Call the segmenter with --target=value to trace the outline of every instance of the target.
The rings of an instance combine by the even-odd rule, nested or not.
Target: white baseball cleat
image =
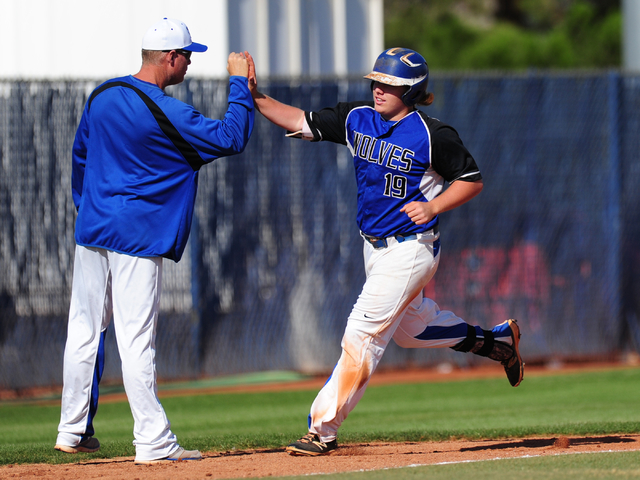
[[[74,453],[83,452],[90,453],[98,451],[100,447],[100,443],[97,438],[93,437],[89,437],[82,441],[78,445],[72,446],[57,444],[55,445],[54,449],[62,452],[76,454]]]
[[[200,451],[196,450],[186,450],[182,447],[178,447],[173,453],[166,457],[158,459],[150,460],[135,460],[135,464],[140,465],[149,465],[161,463],[174,462],[197,460],[201,460],[202,458]]]

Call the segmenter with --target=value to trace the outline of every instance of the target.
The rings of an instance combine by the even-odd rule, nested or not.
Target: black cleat
[[[321,442],[317,434],[308,433],[297,441],[288,445],[285,450],[285,451],[291,455],[296,455],[313,456],[324,455],[337,448],[337,438],[327,443]]]
[[[513,354],[510,358],[502,362],[501,362],[504,367],[508,380],[513,387],[517,387],[522,381],[524,374],[524,362],[523,362],[519,352],[519,343],[521,335],[516,319],[509,319],[507,321],[511,331]]]

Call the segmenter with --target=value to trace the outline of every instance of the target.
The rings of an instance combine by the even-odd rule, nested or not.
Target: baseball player
[[[510,319],[488,330],[468,324],[452,312],[442,311],[433,300],[423,297],[423,289],[435,274],[440,258],[439,215],[467,202],[480,193],[483,183],[479,168],[454,129],[417,109],[418,105],[431,105],[434,94],[427,93],[428,65],[420,53],[404,48],[390,48],[378,56],[372,72],[364,77],[371,80],[372,101],[341,103],[334,107],[308,113],[258,92],[254,60],[248,55],[250,65],[249,82],[256,108],[270,121],[289,131],[289,135],[313,141],[329,141],[347,146],[353,156],[358,192],[357,222],[363,239],[366,281],[348,319],[342,342],[342,354],[330,377],[313,402],[308,420],[308,434],[285,448],[292,455],[321,455],[337,449],[337,430],[360,399],[390,340],[405,348],[449,347],[461,352],[470,352],[502,362],[511,386],[518,386],[523,378],[523,364],[519,351],[520,332],[516,320]]]
[[[248,62],[243,54],[230,53],[227,68],[231,78],[228,108],[223,120],[208,119],[190,106],[165,94],[165,87],[183,82],[193,53],[207,51],[207,46],[193,42],[187,26],[182,21],[165,18],[151,27],[142,40],[142,67],[137,74],[109,80],[93,91],[86,105],[76,134],[72,155],[72,193],[77,212],[75,262],[64,365],[61,417],[55,450],[71,453],[97,451],[101,445],[94,435],[93,421],[98,405],[98,387],[104,363],[103,338],[112,315],[121,362],[124,385],[134,420],[135,463],[201,459],[200,451],[187,451],[179,445],[157,396],[155,353],[156,330],[161,291],[163,258],[179,261],[185,248],[190,231],[196,195],[199,169],[217,158],[242,153],[252,132],[255,112],[248,84]]]

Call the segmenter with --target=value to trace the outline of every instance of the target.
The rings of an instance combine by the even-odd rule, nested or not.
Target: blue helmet
[[[428,66],[425,60],[420,54],[413,50],[405,48],[392,48],[385,51],[379,55],[374,65],[372,72],[364,77],[384,84],[396,86],[401,86],[405,85],[410,87],[402,97],[403,101],[406,105],[411,107],[421,100],[427,88],[429,73]]]

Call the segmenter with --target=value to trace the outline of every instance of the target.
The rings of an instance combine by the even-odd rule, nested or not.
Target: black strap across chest
[[[123,82],[117,81],[104,84],[92,92],[88,102],[88,108],[89,110],[95,97],[108,88],[117,87],[125,87],[130,89],[137,93],[138,95],[149,109],[163,132],[183,156],[190,165],[194,171],[198,171],[205,163],[192,145],[184,139],[180,133],[171,122],[166,115],[151,98],[138,88],[130,84]]]

